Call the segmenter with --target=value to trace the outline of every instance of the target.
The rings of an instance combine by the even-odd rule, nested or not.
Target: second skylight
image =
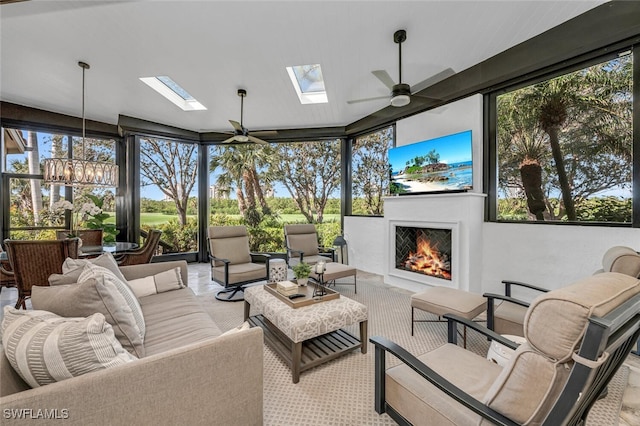
[[[303,65],[288,67],[286,68],[295,90],[302,104],[327,103],[328,100],[320,64],[312,64],[310,65]]]

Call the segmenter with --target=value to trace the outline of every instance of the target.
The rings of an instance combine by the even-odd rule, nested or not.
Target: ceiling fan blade
[[[416,84],[411,87],[412,94],[416,94],[417,96],[421,96],[417,93],[455,74],[455,72],[452,68],[448,68],[437,73],[426,79]]]
[[[236,136],[235,135],[231,137],[221,142],[224,143],[230,143],[235,141]]]
[[[249,142],[250,141],[258,144],[267,145],[269,143],[263,140],[258,138],[251,135],[248,135]]]
[[[385,70],[374,70],[376,71],[372,71],[372,74],[378,78],[389,90],[393,90],[393,85],[394,87],[395,83],[393,80]]]
[[[389,95],[385,95],[387,96],[382,96],[366,98],[354,100],[351,100],[347,101],[347,104],[352,104],[370,101],[384,99],[389,99]]]
[[[250,131],[251,135],[255,136],[268,137],[277,136],[278,134],[278,132],[274,130],[265,130],[263,131]]]
[[[235,130],[240,131],[238,132],[243,132],[243,128],[241,124],[238,122],[233,120],[229,120],[229,121]]]

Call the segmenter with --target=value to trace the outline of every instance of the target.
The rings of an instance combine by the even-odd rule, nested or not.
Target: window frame
[[[484,191],[487,195],[487,200],[485,208],[485,221],[500,223],[533,224],[542,225],[564,225],[626,227],[640,228],[640,44],[622,46],[616,45],[609,49],[607,48],[544,68],[535,73],[525,75],[511,80],[484,93],[483,106],[484,134],[484,170],[483,181]],[[497,128],[497,98],[502,94],[535,84],[597,64],[616,58],[622,53],[631,50],[633,64],[632,89],[632,129],[632,210],[631,223],[612,222],[566,221],[505,220],[497,218],[498,190]]]

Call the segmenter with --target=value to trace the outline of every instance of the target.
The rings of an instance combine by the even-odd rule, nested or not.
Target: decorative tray
[[[340,293],[334,290],[324,287],[326,294],[319,298],[314,299],[312,296],[315,288],[315,284],[309,284],[306,286],[299,286],[297,292],[306,296],[293,299],[290,299],[286,296],[281,295],[276,289],[277,283],[269,283],[264,285],[265,290],[273,295],[281,301],[293,308],[299,308],[305,306],[307,306],[325,301],[336,299],[340,297]]]

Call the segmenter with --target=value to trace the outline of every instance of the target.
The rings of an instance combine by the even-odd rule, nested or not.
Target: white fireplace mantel
[[[457,279],[451,285],[462,290],[481,293],[482,253],[482,236],[485,194],[466,192],[467,193],[432,194],[386,197],[384,201],[384,219],[386,239],[385,244],[387,252],[386,259],[391,258],[394,243],[391,239],[391,234],[394,230],[395,223],[401,222],[441,224],[456,224],[457,264]],[[412,279],[403,278],[401,274],[391,272],[391,265],[388,261],[385,270],[385,282],[400,287],[413,291],[423,291],[430,283],[419,283]]]

